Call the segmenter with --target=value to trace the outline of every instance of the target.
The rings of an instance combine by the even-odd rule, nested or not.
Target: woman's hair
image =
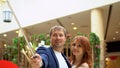
[[[82,56],[81,61],[76,67],[79,67],[82,63],[86,62],[87,64],[88,62],[89,68],[93,68],[91,66],[92,60],[92,56],[91,52],[92,54],[91,50],[90,43],[88,38],[84,36],[76,36],[76,38],[75,36],[71,42],[71,46],[73,42],[73,41],[78,40],[76,41],[80,43],[80,46],[81,44],[84,51],[83,58]],[[73,62],[74,65],[75,60],[75,56],[72,54],[70,58],[70,61]],[[72,52],[71,51],[71,53],[72,53]]]
[[[56,30],[63,30],[66,38],[67,34],[67,32],[65,28],[61,26],[55,25],[57,26],[54,26],[50,29],[49,34],[51,37],[52,32]]]

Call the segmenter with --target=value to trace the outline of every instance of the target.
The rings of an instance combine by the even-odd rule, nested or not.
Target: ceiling
[[[82,12],[73,14],[71,15],[66,16],[51,20],[40,23],[30,26],[24,28],[28,35],[28,36],[34,34],[38,34],[43,33],[48,34],[50,27],[52,27],[54,25],[60,25],[65,27],[70,34],[74,36],[75,34],[76,36],[77,32],[80,32],[84,34],[89,34],[91,30],[89,29],[91,29],[90,16],[91,10],[89,10]],[[103,18],[104,26],[105,36],[104,38],[107,42],[120,41],[120,2],[116,3],[114,3],[114,4],[101,7],[98,8],[101,8],[103,11]],[[8,35],[7,37],[3,37],[3,34],[0,34],[0,40],[1,40],[7,43],[11,43],[13,38],[17,37],[19,35],[15,33],[16,30],[8,32],[5,33]],[[73,30],[74,25],[75,26],[79,28],[77,30]],[[76,23],[73,25],[71,25],[71,23]]]

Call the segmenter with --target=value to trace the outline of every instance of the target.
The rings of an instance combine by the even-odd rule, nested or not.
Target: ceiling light
[[[116,31],[115,33],[118,34],[120,32]]]
[[[77,27],[73,27],[73,30],[77,30]]]
[[[76,23],[71,23],[71,25],[74,25]]]
[[[4,48],[5,47],[8,45],[4,44]]]
[[[4,37],[8,36],[6,35],[8,34],[3,34]]]
[[[10,10],[6,10],[4,11],[3,12],[3,19],[4,17],[3,21],[7,23],[10,23],[11,21],[12,16],[12,12]]]
[[[117,38],[113,37],[114,40]]]
[[[105,58],[106,62],[107,61],[111,60],[109,58]]]
[[[16,33],[18,34],[19,32],[17,29]]]

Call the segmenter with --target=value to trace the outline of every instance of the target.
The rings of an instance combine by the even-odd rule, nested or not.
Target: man
[[[67,32],[66,29],[65,29],[61,26],[54,26],[50,29],[49,34],[50,34],[50,38],[51,46],[48,48],[43,47],[39,47],[36,52],[38,53],[35,55],[37,58],[31,58],[31,62],[32,68],[41,68],[39,67],[44,68],[71,68],[71,66],[69,62],[65,56],[62,52],[62,51],[64,47],[64,45],[66,41],[66,36]]]

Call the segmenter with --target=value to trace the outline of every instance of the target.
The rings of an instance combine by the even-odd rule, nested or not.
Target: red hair
[[[77,63],[79,64],[75,67],[79,67],[81,64],[86,62],[89,66],[89,68],[92,68],[91,64],[92,62],[92,56],[91,52],[92,54],[91,50],[90,43],[88,38],[84,36],[77,36],[74,38],[73,39],[71,42],[72,45],[73,41],[75,41],[75,40],[81,44],[79,45],[82,45],[83,50],[84,48],[84,53],[80,63]],[[70,61],[74,63],[75,61],[75,55],[72,54],[70,57]]]

